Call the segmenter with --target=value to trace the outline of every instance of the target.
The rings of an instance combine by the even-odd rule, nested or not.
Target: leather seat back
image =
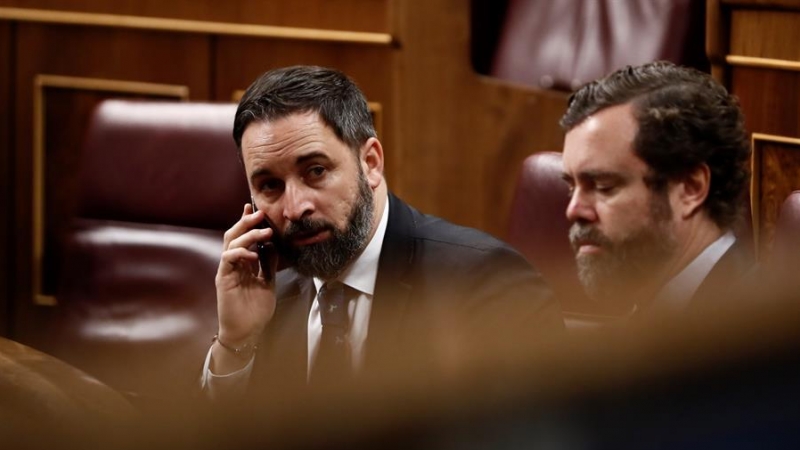
[[[92,118],[84,148],[78,213],[69,231],[57,294],[59,305],[50,352],[112,386],[147,401],[191,393],[195,387],[203,360],[217,326],[214,278],[220,257],[223,232],[238,220],[244,203],[250,198],[231,132],[236,105],[107,100],[98,106]]]

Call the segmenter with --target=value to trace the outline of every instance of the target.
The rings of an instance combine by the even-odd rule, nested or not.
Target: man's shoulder
[[[746,303],[751,301],[750,297],[758,290],[757,283],[759,268],[752,250],[750,243],[737,239],[725,252],[716,263],[701,283],[692,299],[692,305],[693,309],[728,308],[734,307],[738,303]]]
[[[456,249],[461,248],[467,251],[492,251],[500,249],[514,252],[513,248],[508,244],[483,231],[473,228],[456,224],[440,217],[423,213],[408,204],[401,203],[400,207],[406,209],[407,217],[401,219],[406,223],[397,231],[412,239],[433,245]],[[394,217],[390,215],[390,221]]]
[[[392,239],[400,238],[413,242],[418,263],[422,259],[449,265],[451,269],[467,265],[482,264],[490,260],[516,265],[530,269],[529,265],[522,255],[505,242],[477,229],[455,224],[437,216],[423,213],[400,201],[393,209],[394,215],[390,214],[390,222],[395,221],[394,226],[390,225],[391,231],[387,231],[387,238]]]

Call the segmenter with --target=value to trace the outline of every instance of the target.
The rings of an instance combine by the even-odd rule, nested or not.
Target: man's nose
[[[314,211],[314,204],[311,198],[311,194],[307,188],[293,184],[287,184],[284,194],[283,214],[285,219],[289,221],[296,221],[306,216],[311,215]]]
[[[578,222],[595,222],[597,219],[597,214],[592,202],[591,196],[581,190],[581,189],[577,188],[572,192],[569,203],[566,210],[566,216],[569,222],[573,223]]]

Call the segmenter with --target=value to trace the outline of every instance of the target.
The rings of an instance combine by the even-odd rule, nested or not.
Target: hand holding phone
[[[266,281],[271,282],[273,278],[271,261],[274,256],[275,250],[273,244],[268,242],[258,242],[256,245],[256,249],[261,267],[263,276]],[[270,224],[266,217],[255,227],[261,229],[268,228],[272,228],[274,233],[274,229]],[[257,212],[258,209],[253,198],[251,196],[251,202],[253,213]]]

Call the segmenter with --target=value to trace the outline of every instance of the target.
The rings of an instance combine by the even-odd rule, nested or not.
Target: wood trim
[[[725,84],[725,77],[724,56],[728,51],[727,33],[728,25],[728,16],[724,15],[720,5],[719,0],[707,0],[706,7],[706,34],[705,38],[706,54],[711,65],[711,74],[713,79],[720,83]]]
[[[33,140],[32,209],[33,253],[32,264],[33,302],[38,305],[51,306],[57,305],[56,297],[41,294],[42,270],[42,261],[44,253],[45,225],[46,221],[45,198],[45,88],[53,88],[151,95],[177,98],[183,101],[188,100],[190,89],[186,86],[149,83],[119,80],[99,79],[39,74],[34,77],[33,102]]]
[[[76,77],[56,75],[48,75],[40,74],[35,77],[35,88],[40,89],[45,87],[108,92],[118,92],[128,94],[138,94],[162,96],[179,98],[184,101],[188,100],[189,94],[189,87],[182,85],[175,85],[118,80]]]
[[[751,140],[751,184],[750,188],[751,198],[751,218],[753,226],[753,234],[755,255],[757,260],[760,260],[760,214],[761,158],[761,151],[758,142],[765,142],[795,145],[800,147],[800,139],[782,136],[759,133],[752,133]]]
[[[387,33],[364,32],[278,26],[246,24],[178,19],[109,14],[60,11],[20,8],[0,7],[0,19],[31,22],[141,29],[175,32],[198,33],[283,39],[390,46],[396,44],[394,37]]]
[[[734,55],[726,55],[725,60],[729,65],[734,66],[775,69],[795,71],[800,71],[800,61],[795,61],[765,58]]]

